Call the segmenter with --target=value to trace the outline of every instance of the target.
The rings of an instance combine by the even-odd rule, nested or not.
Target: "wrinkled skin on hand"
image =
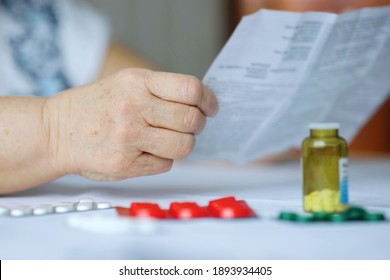
[[[154,174],[169,171],[175,159],[182,159],[190,154],[194,146],[194,136],[202,131],[205,125],[206,117],[216,115],[218,108],[216,98],[199,80],[191,76],[169,73],[157,72],[141,69],[126,69],[97,82],[65,92],[48,100],[44,113],[48,120],[46,127],[52,165],[64,174],[78,174],[94,180],[117,180],[139,176]]]

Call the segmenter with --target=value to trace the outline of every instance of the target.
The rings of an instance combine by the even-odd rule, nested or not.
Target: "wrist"
[[[42,124],[44,132],[44,139],[49,167],[60,177],[72,173],[68,163],[69,162],[68,157],[69,151],[66,142],[65,136],[69,136],[70,132],[68,128],[67,117],[66,111],[69,106],[68,102],[65,101],[67,97],[62,94],[46,99],[43,105],[42,114]]]

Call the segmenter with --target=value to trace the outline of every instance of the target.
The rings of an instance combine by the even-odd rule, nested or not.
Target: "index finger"
[[[213,93],[195,77],[187,75],[163,72],[150,72],[150,74],[146,75],[146,85],[151,93],[155,96],[164,100],[195,106],[199,108],[206,116],[215,116],[218,111],[218,105],[217,100]]]

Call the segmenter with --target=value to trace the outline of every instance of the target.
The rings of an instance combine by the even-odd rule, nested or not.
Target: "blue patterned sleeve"
[[[3,62],[0,66],[0,95],[8,94],[50,96],[68,88],[84,84],[92,81],[96,78],[107,51],[110,39],[110,30],[108,22],[105,17],[91,7],[81,1],[65,0],[0,0],[0,58]]]

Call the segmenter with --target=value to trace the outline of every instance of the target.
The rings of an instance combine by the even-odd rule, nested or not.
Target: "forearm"
[[[0,194],[13,192],[29,188],[65,175],[55,169],[50,155],[49,144],[50,139],[48,130],[46,106],[47,99],[35,97],[0,97]]]
[[[213,116],[217,113],[218,107],[216,98],[200,81],[190,76],[170,73],[156,72],[143,69],[126,69],[94,83],[68,90],[48,99],[33,97],[0,97],[0,194],[15,192],[36,186],[67,174],[77,174],[93,180],[115,181],[140,176],[156,174],[168,171],[172,166],[174,160],[183,158],[190,153],[194,145],[194,135],[201,132],[205,124],[207,116]]]

